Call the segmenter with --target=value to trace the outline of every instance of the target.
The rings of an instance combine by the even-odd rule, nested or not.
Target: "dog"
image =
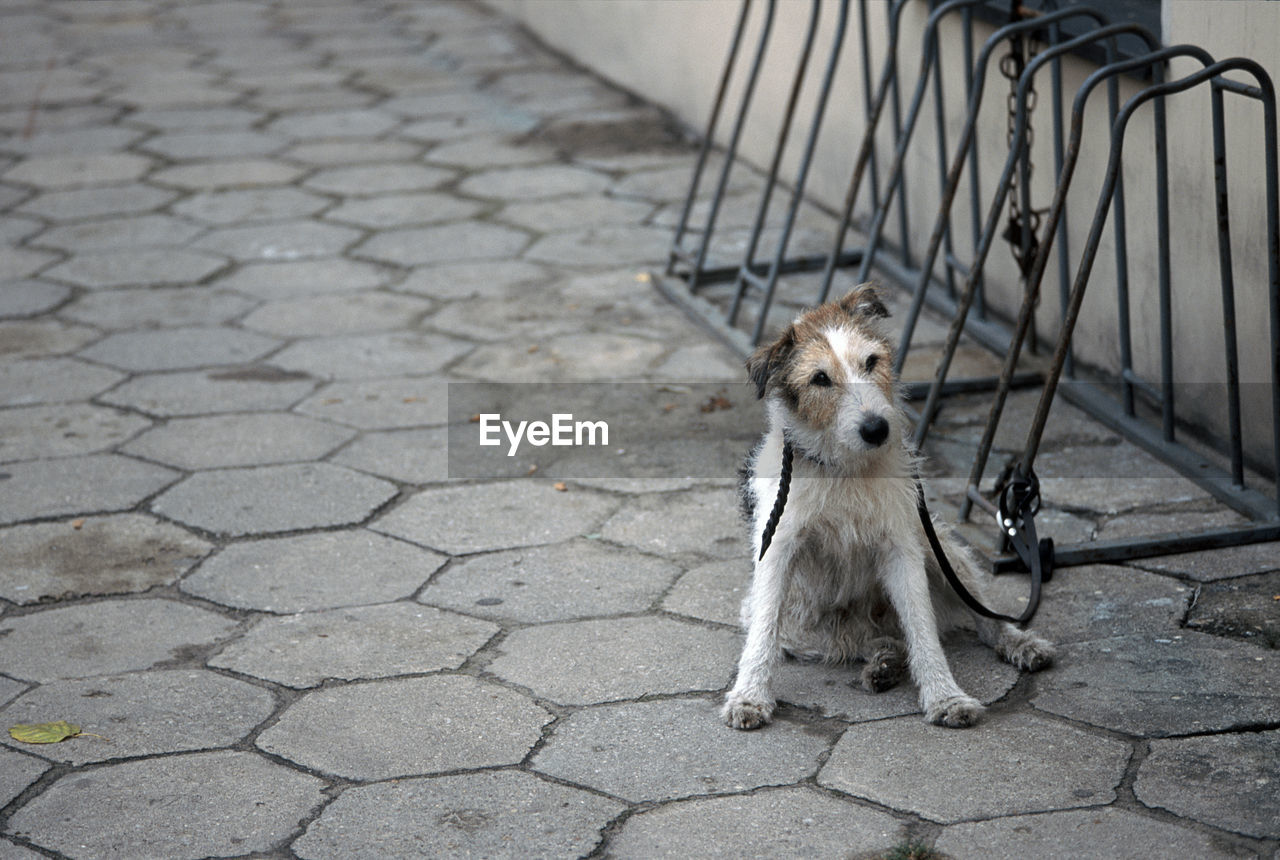
[[[1036,634],[971,613],[948,585],[929,547],[917,508],[916,455],[905,440],[906,423],[893,374],[891,346],[876,324],[889,315],[874,284],[862,284],[842,298],[802,314],[772,343],[757,350],[747,362],[748,374],[767,410],[767,431],[747,459],[739,482],[743,513],[752,527],[755,566],[751,586],[741,609],[746,638],[734,685],[726,697],[721,716],[734,729],[755,729],[770,722],[776,706],[771,684],[783,655],[835,662],[865,661],[860,684],[871,693],[889,689],[909,673],[919,690],[919,704],[930,724],[967,728],[979,719],[984,707],[956,684],[940,643],[940,634],[972,621],[982,641],[1017,668],[1033,672],[1053,663],[1054,645]],[[934,526],[951,564],[971,592],[982,599],[976,564],[941,522]],[[767,529],[782,482],[784,441],[793,450],[789,494],[774,529]],[[766,529],[772,538],[762,556]]]

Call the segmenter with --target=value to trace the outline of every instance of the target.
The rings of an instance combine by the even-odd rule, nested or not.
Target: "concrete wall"
[[[489,5],[524,22],[540,38],[618,84],[670,109],[695,129],[704,127],[739,7],[736,0],[489,0]],[[1224,359],[1207,89],[1199,89],[1169,102],[1176,373],[1178,383],[1201,383],[1181,396],[1179,414],[1211,427],[1226,426],[1221,411]],[[1262,160],[1262,110],[1256,102],[1229,95],[1228,128],[1237,306],[1244,377],[1255,385],[1245,397],[1246,439],[1255,461],[1270,465],[1268,306]],[[1159,368],[1156,289],[1157,254],[1152,161],[1151,107],[1136,115],[1124,148],[1135,365],[1153,379]],[[1280,4],[1263,0],[1164,0],[1161,35],[1165,44],[1195,43],[1219,58],[1244,55],[1260,62],[1273,77],[1280,73]],[[864,106],[856,10],[808,187],[812,198],[834,209],[841,205],[861,130]],[[781,0],[767,59],[741,147],[741,155],[758,166],[768,165],[807,21],[809,3]],[[1097,368],[1115,370],[1119,362],[1113,238],[1109,230],[1104,237],[1076,339],[1078,355]],[[1105,91],[1099,90],[1086,113],[1085,138],[1068,208],[1072,272],[1091,221],[1107,158],[1108,142]],[[919,251],[926,245],[939,195],[936,134],[931,94],[909,152],[909,240]],[[979,124],[984,202],[1004,163],[1007,83],[993,66]],[[945,125],[950,146],[960,133],[963,71],[959,20],[942,31],[944,80],[951,111]],[[1040,129],[1034,149],[1033,204],[1048,206],[1054,184],[1047,78],[1033,125]],[[986,267],[989,295],[996,313],[1015,314],[1020,293],[1016,270],[1006,244],[996,246]],[[904,8],[901,53],[904,108],[915,85],[928,4],[922,0]],[[823,0],[822,23],[801,104],[799,129],[806,129],[836,15],[836,3]],[[1042,334],[1053,335],[1059,320],[1058,281],[1048,276],[1036,323]],[[873,69],[881,68],[887,2],[871,5]],[[1074,58],[1063,71],[1067,111],[1076,88],[1096,66]],[[970,237],[966,185],[952,214],[957,237]],[[754,50],[763,3],[756,5],[743,51]],[[795,133],[783,174],[793,176],[803,134]],[[1123,81],[1122,100],[1138,90],[1135,81]],[[1192,71],[1194,61],[1176,63],[1175,75]],[[991,31],[979,25],[978,45]],[[736,90],[731,90],[728,105],[737,105]]]

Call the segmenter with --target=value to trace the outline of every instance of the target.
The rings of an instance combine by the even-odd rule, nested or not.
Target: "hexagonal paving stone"
[[[56,608],[0,621],[0,660],[12,676],[43,682],[141,670],[174,659],[190,649],[205,647],[235,631],[236,623],[211,612],[164,599],[115,600]]]
[[[277,409],[283,409],[305,397],[315,388],[317,383],[305,373],[287,371],[265,365],[237,368],[152,374],[137,376],[101,396],[100,400],[155,415],[170,416]]]
[[[1275,611],[1276,595],[1280,594],[1280,571],[1252,576],[1240,577],[1206,585],[1200,589],[1196,600],[1186,619],[1185,625],[1193,630],[1236,639],[1272,649],[1280,648],[1280,612]]]
[[[64,303],[71,294],[71,290],[65,286],[34,280],[7,282],[4,290],[0,295],[0,318],[11,318],[30,317],[45,313]]]
[[[504,206],[500,217],[504,221],[544,233],[568,230],[579,230],[585,224],[603,225],[618,224],[635,224],[643,221],[653,209],[653,204],[641,201],[616,199],[596,196],[584,196],[565,199],[520,203]]]
[[[753,566],[747,557],[741,559],[713,562],[695,567],[683,574],[663,601],[663,609],[686,616],[735,626],[739,625],[741,605],[749,589]]]
[[[299,143],[282,154],[288,160],[319,166],[332,166],[373,162],[389,162],[415,159],[421,153],[421,146],[403,139],[375,140],[345,138],[347,139],[311,141]]]
[[[297,828],[298,822],[322,804],[324,785],[321,780],[272,763],[253,753],[224,751],[178,755],[118,764],[64,777],[14,815],[8,827],[11,833],[72,857],[143,857],[194,858],[269,851]]]
[[[289,414],[261,413],[214,416],[172,420],[141,435],[125,447],[127,453],[190,470],[296,462],[320,459],[353,436],[353,431],[327,423]]]
[[[51,745],[40,748],[47,757],[77,765],[111,759],[222,747],[238,742],[273,712],[276,703],[270,691],[211,672],[181,669],[156,671],[47,683],[23,695],[0,711],[0,716],[7,724],[43,722],[52,714],[70,713],[84,732],[102,736],[82,738],[82,742]]]
[[[302,168],[277,161],[250,158],[213,161],[176,166],[157,171],[148,178],[150,182],[193,190],[225,188],[239,188],[269,185],[283,185],[293,182],[305,172]]]
[[[182,131],[160,134],[147,140],[143,147],[149,151],[163,155],[174,160],[185,160],[268,155],[285,147],[289,141],[282,137],[250,130],[206,130],[195,132]]]
[[[1280,569],[1280,542],[1268,542],[1235,547],[1226,547],[1209,551],[1186,553],[1143,559],[1135,563],[1142,567],[1159,572],[1183,575],[1202,582],[1210,582]],[[1175,528],[1171,531],[1190,531],[1184,528]]]
[[[382,134],[400,123],[399,118],[375,109],[365,110],[343,110],[288,114],[274,120],[266,127],[270,132],[299,139],[312,138],[373,137]]]
[[[354,524],[365,518],[396,494],[396,488],[387,482],[340,467],[324,463],[252,467],[198,473],[181,482],[157,498],[151,508],[163,516],[222,535],[262,534],[308,528]]]
[[[539,695],[563,704],[591,704],[658,694],[723,688],[732,676],[740,648],[739,637],[731,631],[714,630],[664,618],[638,617],[548,624],[514,631],[499,646],[500,654],[487,668],[496,676],[527,687]],[[546,660],[546,654],[560,655],[553,663]]]
[[[22,605],[70,595],[104,595],[142,592],[158,585],[172,584],[213,547],[180,528],[139,514],[120,514],[59,523],[46,523],[18,526],[0,531],[0,597]]]
[[[1131,752],[1128,744],[1026,714],[987,714],[981,723],[961,731],[932,726],[915,716],[850,726],[817,777],[820,785],[946,824],[962,820],[1111,803]]]
[[[349,789],[323,813],[291,847],[302,858],[348,858],[366,860],[396,856],[503,856],[515,848],[525,856],[587,856],[599,841],[601,829],[625,808],[622,803],[515,771],[499,771],[400,781]]]
[[[629,225],[625,226],[604,226],[587,230],[554,233],[539,240],[523,255],[526,259],[554,264],[580,266],[659,265],[667,253],[670,237],[667,230],[642,226]]]
[[[276,300],[325,294],[353,292],[375,288],[386,282],[388,275],[377,265],[341,259],[325,259],[288,262],[250,263],[240,267],[233,273],[217,281],[218,286],[267,300]]]
[[[697,554],[725,558],[749,555],[749,540],[735,507],[732,493],[724,490],[699,490],[671,496],[643,497],[631,502],[606,523],[600,532],[605,539],[632,546],[645,551],[674,556]]]
[[[245,327],[264,332],[289,337],[367,333],[414,328],[418,319],[435,306],[425,299],[385,292],[365,292],[351,294],[314,297],[267,303],[241,321]]]
[[[320,771],[361,780],[383,779],[519,763],[540,738],[542,727],[552,719],[551,714],[519,694],[468,676],[439,676],[370,682],[308,693],[288,708],[277,724],[263,732],[256,743],[263,750]]]
[[[538,199],[583,194],[598,194],[612,183],[607,177],[592,170],[564,165],[545,165],[547,166],[508,168],[484,171],[470,176],[460,184],[459,189],[466,194],[482,197],[495,197],[505,201]]]
[[[770,855],[813,858],[838,858],[883,856],[902,840],[904,826],[890,815],[806,788],[794,787],[733,796],[682,801],[647,810],[630,817],[609,843],[609,856],[620,858],[687,857],[714,858],[734,858],[754,856],[761,850],[761,840],[767,837]]]
[[[646,376],[648,367],[668,349],[661,343],[647,339],[608,333],[549,338],[548,344],[524,341],[481,346],[455,368],[455,372],[480,380],[504,382],[619,381],[640,379]]]
[[[118,289],[84,294],[59,312],[61,316],[105,329],[133,329],[192,326],[215,326],[240,316],[254,306],[254,301],[230,291],[216,288],[184,286],[186,287]]]
[[[6,407],[58,402],[85,400],[110,388],[125,377],[122,373],[69,358],[27,358],[0,362],[0,406]]]
[[[947,857],[978,857],[982,856],[1035,857],[1069,856],[1075,860],[1109,860],[1113,858],[1168,855],[1174,845],[1180,856],[1217,860],[1239,857],[1208,834],[1113,807],[1000,818],[986,821],[961,823],[947,827],[935,842],[934,849]]]
[[[484,555],[454,565],[431,583],[419,597],[422,602],[482,616],[530,623],[643,611],[649,608],[678,572],[677,567],[657,559],[584,540],[543,547]]]
[[[1280,698],[1280,654],[1186,630],[1180,634],[1138,634],[1069,645],[1061,650],[1054,670],[1039,678],[1032,702],[1037,708],[1095,725],[1149,737],[1218,731],[1263,723],[1270,719]]]
[[[1142,763],[1134,789],[1136,795],[1145,805],[1167,809],[1180,816],[1190,817],[1211,825],[1258,838],[1275,839],[1280,836],[1280,797],[1275,788],[1280,781],[1280,730],[1153,741],[1150,756]]]
[[[427,374],[439,369],[473,348],[470,343],[445,336],[414,331],[400,331],[391,333],[319,337],[297,342],[273,356],[273,362],[282,367],[329,379],[353,379]]]
[[[414,604],[394,603],[262,619],[245,635],[208,662],[212,665],[297,688],[313,687],[327,679],[364,680],[458,668],[500,630],[494,624]]]
[[[123,183],[138,179],[149,169],[152,163],[149,159],[136,155],[124,153],[81,155],[58,155],[27,158],[16,166],[3,173],[3,180],[47,188],[68,188]]]
[[[204,228],[170,216],[153,214],[84,222],[56,227],[41,234],[35,242],[41,246],[59,248],[72,252],[118,249],[124,247],[153,247],[182,246],[202,232]]]
[[[530,762],[535,770],[636,802],[657,801],[700,795],[738,793],[764,786],[794,784],[811,777],[834,739],[819,728],[778,720],[764,731],[746,732],[729,729],[719,717],[719,703],[703,699],[687,700],[676,699],[611,705],[581,710],[561,719],[551,737]]]
[[[83,404],[55,405],[22,407],[0,411],[0,462],[89,454],[111,448],[135,435],[151,424],[145,419],[112,409]]]
[[[0,280],[7,281],[34,274],[40,270],[45,268],[56,259],[55,255],[35,250],[19,248],[6,248],[6,255],[0,262]]]
[[[114,251],[98,251],[79,254],[45,272],[48,277],[92,289],[150,285],[183,285],[198,282],[225,267],[228,263],[224,258],[210,254],[193,251],[168,249],[133,249]]]
[[[214,365],[235,365],[249,363],[279,347],[280,341],[257,334],[227,327],[184,327],[149,331],[130,331],[113,334],[80,352],[80,356],[125,370],[142,371],[179,370]]]
[[[0,804],[6,805],[20,794],[50,768],[49,764],[39,759],[0,747]],[[8,847],[5,843],[0,843],[0,851]],[[30,857],[39,856],[31,852]]]
[[[359,238],[360,233],[353,229],[310,221],[295,220],[256,225],[226,227],[214,231],[201,238],[192,246],[224,254],[240,261],[286,261],[337,255]]]
[[[164,130],[175,130],[205,128],[241,128],[251,126],[263,117],[261,113],[240,108],[209,108],[199,109],[168,108],[164,109],[146,109],[136,110],[128,114],[126,120],[130,124]]]
[[[45,217],[55,221],[75,221],[106,216],[133,214],[158,209],[172,201],[177,195],[170,191],[141,184],[129,184],[116,186],[44,192],[26,201],[19,207],[19,211]]]
[[[516,256],[529,242],[528,234],[515,228],[481,222],[467,222],[420,228],[411,228],[381,231],[352,250],[354,254],[403,266],[414,266],[459,261],[508,258]]]
[[[129,509],[178,479],[179,474],[168,469],[114,454],[98,454],[81,457],[70,457],[5,465],[0,479],[13,488],[22,487],[22,494],[8,492],[0,495],[0,523],[12,523],[30,519],[89,513],[97,514]]]
[[[417,164],[394,163],[388,164],[329,168],[316,173],[303,182],[306,187],[339,195],[366,196],[382,193],[401,193],[410,191],[434,189],[455,176],[455,171]]]
[[[73,352],[98,338],[101,334],[88,327],[67,324],[51,319],[0,322],[0,355],[7,359],[40,358]]]
[[[453,554],[463,554],[487,550],[555,543],[587,533],[613,510],[615,503],[605,497],[587,492],[558,492],[547,482],[529,480],[425,490],[375,522],[372,529]]]
[[[235,189],[203,192],[183,200],[173,206],[175,213],[216,225],[230,225],[248,222],[281,220],[311,215],[332,204],[324,198],[291,187],[279,188]]]
[[[365,434],[334,456],[331,462],[404,483],[417,484],[441,483],[448,480],[448,429],[443,427],[416,430],[404,430]]]
[[[419,427],[444,424],[448,422],[447,402],[447,382],[437,376],[330,383],[296,407],[296,411],[319,418],[366,429],[386,429]]]
[[[360,529],[253,541],[227,546],[181,583],[183,591],[228,606],[279,613],[289,613],[390,602],[411,596],[447,560],[441,555],[364,530]]]
[[[548,272],[540,266],[520,261],[485,261],[436,265],[412,271],[406,279],[395,286],[398,291],[415,293],[439,299],[463,299],[485,297],[511,297],[534,284],[548,278]]]
[[[358,225],[378,229],[384,229],[459,220],[470,218],[484,209],[483,203],[442,193],[423,192],[344,200],[340,205],[324,214],[327,220]]]

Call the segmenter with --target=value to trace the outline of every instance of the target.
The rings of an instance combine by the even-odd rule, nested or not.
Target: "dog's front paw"
[[[984,709],[978,700],[963,694],[948,697],[926,705],[925,709],[926,719],[933,724],[951,728],[964,728],[974,725],[979,719]]]
[[[771,700],[752,699],[742,694],[730,692],[720,713],[728,726],[741,730],[752,730],[763,726],[771,722],[776,703]]]
[[[1036,672],[1053,664],[1056,653],[1055,646],[1047,640],[1033,633],[1021,631],[1016,640],[1005,642],[998,654],[1006,661],[1021,670],[1029,672]]]

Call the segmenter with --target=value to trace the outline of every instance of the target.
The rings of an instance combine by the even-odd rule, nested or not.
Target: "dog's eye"
[[[880,356],[876,354],[872,354],[865,360],[865,371],[869,373],[873,371],[880,361]]]
[[[821,387],[830,387],[832,382],[828,375],[824,371],[818,370],[811,378],[811,384]]]

